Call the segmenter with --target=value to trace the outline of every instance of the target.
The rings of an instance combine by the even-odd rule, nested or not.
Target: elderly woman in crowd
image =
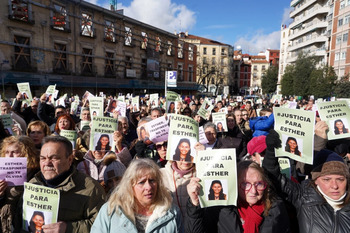
[[[34,175],[34,174],[40,170],[39,165],[39,156],[33,142],[30,138],[26,136],[22,136],[18,137],[11,136],[4,139],[1,145],[1,157],[27,157],[27,180],[30,180]],[[0,212],[1,228],[1,232],[11,232],[13,219],[17,204],[23,192],[23,186],[15,186],[9,187],[6,180],[0,180]]]
[[[28,136],[32,139],[34,143],[36,148],[40,150],[42,145],[42,142],[43,138],[49,135],[50,135],[50,129],[48,125],[44,122],[39,120],[38,121],[34,121],[30,122],[27,128],[27,132],[26,130],[27,136]]]
[[[173,206],[171,196],[164,186],[158,166],[151,159],[137,159],[132,161],[125,173],[119,185],[111,195],[107,203],[103,205],[92,227],[91,233],[98,232],[98,233],[113,232],[127,232],[131,233],[144,232],[162,232],[166,233],[177,232],[183,232],[183,228],[179,211],[177,207]]]
[[[296,207],[300,233],[313,232],[323,233],[330,232],[349,232],[350,226],[350,207],[349,182],[350,180],[349,169],[339,155],[332,151],[328,150],[322,150],[316,154],[314,158],[313,169],[311,172],[311,179],[304,180],[301,184],[293,182],[281,174],[279,167],[278,160],[275,156],[274,149],[281,147],[281,141],[277,132],[272,130],[266,138],[267,149],[263,162],[263,166],[270,174],[271,181],[272,179],[276,187],[284,196],[289,201]]]
[[[217,206],[200,209],[199,204],[199,200],[198,196],[200,189],[199,178],[192,178],[190,183],[187,187],[190,198],[187,204],[188,212],[188,220],[186,223],[186,232],[190,233],[197,232],[205,233],[222,232],[247,232],[251,233],[264,232],[268,233],[275,232],[290,232],[288,214],[282,201],[274,195],[270,183],[263,170],[258,164],[252,161],[242,161],[238,166],[238,199],[237,206]]]

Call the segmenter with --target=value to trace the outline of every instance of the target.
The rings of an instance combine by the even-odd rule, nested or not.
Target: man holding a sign
[[[52,230],[57,230],[57,232],[89,232],[93,222],[97,215],[100,208],[104,204],[105,193],[101,185],[91,178],[81,173],[77,172],[73,165],[72,143],[65,138],[60,136],[52,136],[44,138],[44,143],[41,149],[40,158],[40,172],[36,174],[30,183],[53,188],[60,191],[60,195],[58,215],[57,221],[53,220],[51,224],[46,224],[43,226],[44,232]],[[28,208],[27,203],[23,202],[23,209]],[[41,198],[45,201],[45,193]],[[19,221],[15,226],[20,227]],[[23,217],[20,213],[17,217]]]

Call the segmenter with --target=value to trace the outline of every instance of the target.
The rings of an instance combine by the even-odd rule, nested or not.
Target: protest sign
[[[155,108],[159,106],[158,102],[159,100],[159,94],[157,93],[153,94],[150,94],[150,104],[151,108]]]
[[[226,114],[223,112],[218,112],[216,113],[212,113],[212,122],[216,125],[217,131],[218,132],[227,132],[228,130],[226,120]]]
[[[166,113],[174,113],[176,112],[176,108],[178,103],[179,98],[180,99],[178,94],[175,92],[171,91],[167,91],[166,102]]]
[[[57,223],[58,212],[59,206],[60,196],[60,192],[58,189],[50,188],[40,185],[33,184],[25,182],[24,184],[23,205],[23,221],[22,225],[24,230],[31,232],[36,232],[35,229],[31,229],[30,223],[33,217],[37,215],[44,216],[45,224]]]
[[[145,124],[147,129],[148,129],[149,139],[154,143],[162,142],[168,140],[168,138],[169,126],[167,121],[164,116],[157,118]]]
[[[139,96],[134,97],[132,99],[132,104],[131,102],[133,112],[141,111],[139,109]]]
[[[26,82],[22,83],[17,83],[17,85],[19,92],[22,94],[22,98],[25,100],[32,101],[32,94],[30,89],[30,85],[29,82]]]
[[[282,147],[275,150],[277,157],[286,156],[294,160],[309,164],[313,163],[314,134],[315,116],[315,112],[302,110],[282,108],[275,107],[273,110],[275,118],[275,130],[279,133],[282,143]]]
[[[321,120],[325,121],[329,128],[327,135],[329,140],[344,138],[350,137],[350,130],[349,132],[350,124],[350,109],[345,99],[340,101],[335,101],[329,102],[317,103],[318,110]]]
[[[72,143],[73,149],[77,148],[76,147],[77,132],[74,130],[64,130],[64,129],[60,131],[60,136],[62,136],[66,138]]]
[[[90,100],[91,97],[94,97],[94,95],[88,91],[86,91],[83,96],[82,99],[85,99]]]
[[[91,128],[90,127],[89,125],[91,121],[80,121],[80,130],[82,131],[86,131]]]
[[[90,150],[105,151],[115,151],[115,144],[113,138],[113,134],[118,128],[118,120],[114,118],[104,117],[93,117],[92,125],[91,129],[90,144],[89,146]]]
[[[127,107],[125,102],[119,101],[118,99],[117,108],[115,109],[119,114],[120,115],[124,117],[126,116],[126,107]]]
[[[204,119],[209,120],[210,118],[211,112],[214,107],[209,100],[204,100],[203,103],[199,109],[197,113],[200,116]]]
[[[25,181],[26,183],[27,177],[27,158],[25,157],[16,157],[18,158],[10,157],[1,157],[0,160],[0,179],[2,180],[6,180],[8,186],[16,186],[23,185]]]
[[[114,99],[109,99],[108,102],[107,112],[110,113],[111,117],[113,113],[113,112],[117,107],[117,103],[118,101]]]
[[[205,134],[205,132],[203,126],[200,126],[199,129],[199,142],[204,145],[205,144],[207,144],[209,142]]]
[[[122,96],[118,96],[117,101],[118,99],[118,103],[120,101],[121,102],[125,102],[125,95],[120,95]]]
[[[0,115],[0,118],[4,127],[5,131],[10,135],[12,135],[16,136],[16,133],[12,131],[12,129],[14,125],[14,123],[10,114],[6,114],[4,115]]]
[[[221,149],[209,150],[198,151],[196,161],[197,177],[201,179],[200,183],[202,187],[199,196],[200,205],[202,208],[211,206],[224,205],[236,205],[238,195],[237,184],[236,152],[234,148],[230,149]]]
[[[104,102],[103,97],[90,97],[89,100],[89,104],[91,119],[95,116],[99,117],[103,117],[104,115]]]
[[[167,154],[167,160],[183,161],[192,162],[196,155],[196,150],[195,152],[194,146],[198,141],[199,136],[198,135],[198,123],[193,119],[187,116],[175,114],[169,117],[170,124],[168,141]]]
[[[55,85],[49,85],[45,93],[47,96],[54,95],[56,87],[56,83]]]
[[[149,133],[148,126],[145,124],[142,125],[137,128],[137,130],[138,140],[146,142],[147,140],[148,142],[150,135],[149,137]]]
[[[281,173],[286,175],[290,180],[291,176],[291,171],[289,158],[278,158],[279,165],[280,167]]]

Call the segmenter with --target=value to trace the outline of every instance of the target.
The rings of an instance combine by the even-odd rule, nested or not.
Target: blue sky
[[[175,32],[186,31],[190,34],[208,38],[232,45],[236,47],[240,45],[244,53],[255,54],[266,49],[279,49],[280,35],[280,30],[281,24],[286,24],[290,23],[289,15],[290,9],[290,0],[218,0],[214,1],[204,0],[117,0],[117,9],[124,9],[124,14],[128,16],[151,25],[158,27],[170,32]],[[86,0],[89,2],[108,8],[110,0]]]

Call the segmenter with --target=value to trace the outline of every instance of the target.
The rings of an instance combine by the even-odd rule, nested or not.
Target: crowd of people
[[[241,232],[247,233],[268,232],[321,232],[350,232],[350,196],[349,192],[350,142],[348,138],[333,140],[327,139],[328,125],[316,117],[314,137],[314,165],[305,164],[290,159],[291,178],[281,173],[274,149],[282,147],[281,139],[275,130],[273,108],[285,104],[287,100],[249,99],[238,100],[232,97],[213,100],[213,112],[225,112],[227,129],[223,129],[224,122],[214,123],[211,118],[203,119],[198,112],[205,99],[201,97],[187,96],[177,103],[171,102],[167,108],[165,98],[160,97],[154,108],[147,97],[140,98],[139,110],[127,101],[126,116],[121,116],[117,108],[118,102],[117,97],[109,96],[105,98],[105,117],[118,118],[118,127],[112,135],[100,134],[96,147],[90,148],[91,130],[81,124],[92,121],[88,98],[83,98],[75,110],[70,108],[75,98],[67,99],[65,105],[54,106],[44,94],[38,98],[34,97],[29,106],[23,106],[24,96],[19,92],[15,98],[1,101],[1,115],[10,114],[14,124],[10,134],[0,120],[1,157],[27,157],[27,182],[59,190],[60,196],[57,223],[49,223],[41,211],[34,211],[27,223],[23,220],[23,186],[10,186],[5,179],[0,180],[0,208],[1,232],[23,232],[26,224],[28,232],[182,232],[190,233]],[[200,208],[199,195],[204,192],[196,173],[196,166],[191,155],[191,141],[185,137],[178,142],[172,161],[166,159],[168,140],[152,143],[142,125],[168,114],[181,114],[191,117],[203,127],[207,143],[203,144],[197,142],[193,147],[197,150],[213,150],[228,148],[236,148],[238,195],[237,205]],[[208,191],[208,200],[227,200],[228,195],[220,180],[213,180]],[[302,156],[295,138],[289,136],[284,151]],[[313,99],[296,101],[292,98],[287,101],[297,102],[297,108],[306,111],[315,111]],[[62,130],[75,130],[78,136],[74,144],[60,134]],[[348,129],[341,120],[334,122],[335,134],[349,133]]]

